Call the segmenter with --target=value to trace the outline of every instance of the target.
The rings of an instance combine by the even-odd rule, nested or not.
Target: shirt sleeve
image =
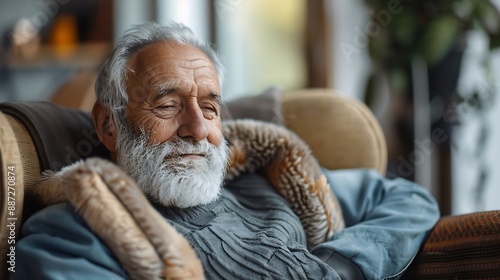
[[[87,226],[81,218],[77,215],[69,204],[63,203],[46,208],[28,219],[22,229],[22,237],[16,245],[16,271],[10,273],[10,279],[48,279],[55,280],[72,279],[76,280],[81,279],[125,279],[126,275],[110,251]]]
[[[329,241],[321,244],[313,249],[313,253],[333,267],[343,279],[398,279],[415,256],[428,233],[440,217],[438,206],[435,200],[426,188],[404,179],[388,179],[373,170],[363,169],[356,170],[324,171],[331,186],[341,205],[347,228],[338,233]]]

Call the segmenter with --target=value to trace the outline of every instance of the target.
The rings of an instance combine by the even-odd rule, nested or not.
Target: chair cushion
[[[332,89],[305,89],[286,92],[282,97],[282,106],[283,118],[286,126],[293,131],[311,147],[314,155],[322,166],[328,169],[371,168],[378,170],[381,174],[385,174],[387,165],[387,149],[383,132],[375,117],[367,106],[358,100]]]
[[[0,110],[4,113],[12,116],[19,120],[27,129],[36,147],[38,153],[41,171],[50,169],[56,171],[67,165],[84,158],[95,156],[109,158],[109,154],[98,138],[89,113],[61,107],[46,101],[39,102],[12,102],[0,104]]]
[[[274,86],[257,95],[243,97],[225,102],[232,119],[240,119],[247,118],[269,122],[284,126],[281,110],[281,97],[282,91]]]

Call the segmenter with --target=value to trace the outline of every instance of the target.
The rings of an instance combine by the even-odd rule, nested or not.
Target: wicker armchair
[[[66,109],[48,102],[34,103],[0,103],[0,147],[1,177],[0,194],[2,202],[0,209],[0,278],[7,278],[11,246],[8,240],[17,240],[22,221],[41,208],[25,189],[37,179],[41,171],[48,169],[58,169],[81,158],[93,156],[109,157],[107,153],[97,139],[89,114],[79,110]],[[293,91],[280,96],[270,93],[255,97],[236,100],[227,103],[227,114],[236,117],[252,117],[282,123],[302,137],[311,147],[322,166],[331,169],[366,167],[385,173],[387,154],[385,140],[379,125],[369,109],[357,100],[346,97],[334,91],[324,89]],[[403,277],[407,279],[499,279],[500,275],[500,210],[459,216],[442,217],[433,230]],[[336,141],[330,140],[333,134]]]

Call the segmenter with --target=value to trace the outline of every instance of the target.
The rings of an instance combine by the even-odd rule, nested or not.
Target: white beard
[[[134,179],[142,190],[150,199],[163,205],[184,208],[211,203],[219,198],[226,170],[228,158],[228,151],[227,144],[224,140],[219,147],[212,145],[206,140],[199,142],[193,142],[178,138],[171,142],[166,142],[159,144],[148,145],[148,136],[144,131],[137,135],[131,133],[129,129],[123,128],[119,136],[117,148],[118,155],[117,162],[120,167]],[[181,157],[180,154],[203,154],[203,157]]]

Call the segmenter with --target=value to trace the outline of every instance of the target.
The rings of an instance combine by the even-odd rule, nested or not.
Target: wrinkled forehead
[[[194,46],[188,45],[184,45],[174,42],[169,41],[167,42],[155,42],[141,48],[130,57],[128,61],[128,69],[127,78],[134,77],[141,80],[143,85],[155,85],[159,83],[164,83],[169,81],[188,80],[192,79],[199,83],[210,83],[215,86],[219,87],[217,72],[210,59],[206,54]]]

